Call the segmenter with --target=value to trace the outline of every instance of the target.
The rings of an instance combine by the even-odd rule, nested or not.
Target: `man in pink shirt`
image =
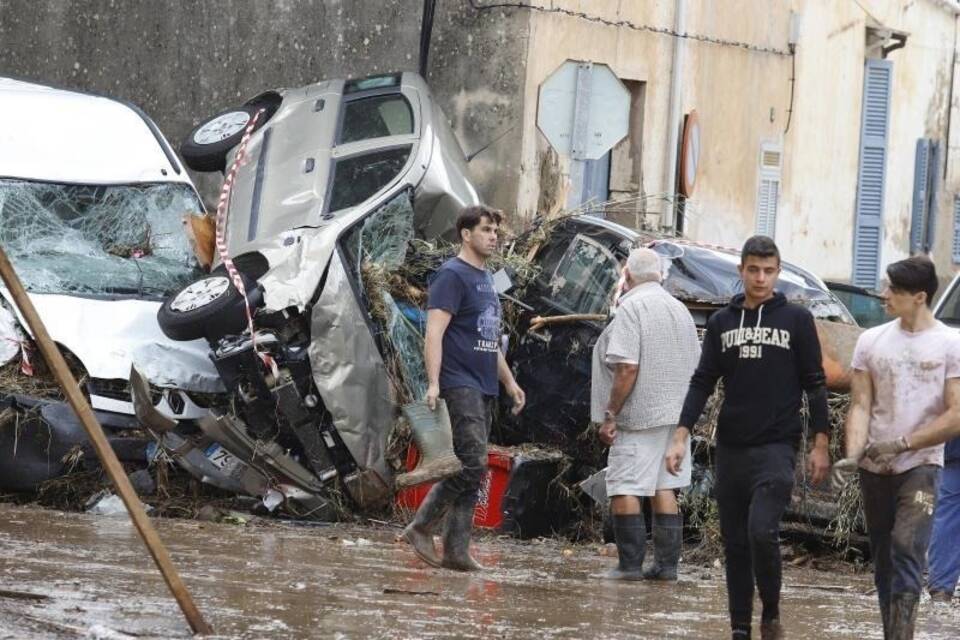
[[[887,284],[883,294],[887,313],[895,318],[892,322],[867,330],[860,336],[853,355],[852,399],[845,427],[846,458],[834,464],[834,480],[841,485],[858,469],[885,639],[913,639],[917,607],[922,587],[940,472],[943,462],[943,443],[960,433],[960,334],[935,319],[929,307],[939,284],[933,264],[927,257],[915,256],[887,266]]]

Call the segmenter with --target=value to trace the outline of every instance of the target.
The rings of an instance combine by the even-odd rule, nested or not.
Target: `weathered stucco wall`
[[[522,168],[519,178],[518,210],[526,215],[534,215],[540,204],[540,179],[544,163],[550,161],[550,145],[536,125],[539,86],[566,60],[583,60],[607,64],[621,79],[646,82],[643,128],[642,164],[644,168],[641,192],[653,195],[647,204],[650,211],[661,212],[665,203],[654,196],[664,193],[662,170],[668,110],[670,73],[671,38],[569,17],[563,14],[530,12],[530,55],[527,62],[524,95],[522,151]],[[673,1],[637,2],[610,0],[587,3],[563,0],[551,3],[554,7],[582,11],[601,18],[651,24],[672,24]],[[562,159],[558,168],[563,172],[568,171],[567,163]]]
[[[955,18],[947,3],[930,0],[864,0],[858,4],[825,0],[781,0],[759,3],[746,0],[719,3],[686,2],[686,32],[787,50],[792,12],[800,20],[794,73],[790,56],[684,39],[681,98],[682,114],[696,109],[700,121],[702,149],[695,192],[687,205],[685,234],[701,241],[737,246],[755,232],[761,146],[770,142],[782,151],[781,191],[775,236],[788,260],[810,267],[825,279],[850,280],[851,272],[867,25],[874,21],[909,34],[906,47],[889,54],[894,68],[885,198],[885,231],[882,264],[908,255],[916,138],[925,136],[945,140],[949,89],[955,39]],[[655,197],[668,189],[665,180],[673,38],[652,32],[612,26],[556,13],[531,11],[530,56],[525,93],[523,161],[518,198],[519,210],[531,214],[538,209],[543,165],[549,144],[535,126],[538,86],[566,59],[582,59],[609,64],[622,79],[646,81],[643,132],[643,188],[649,212],[661,213],[667,204]],[[650,2],[557,0],[540,5],[585,12],[596,17],[673,28],[675,1]],[[939,185],[940,201],[934,258],[941,272],[951,272],[952,202],[960,172],[953,172]],[[795,79],[792,116],[788,116],[792,74]],[[959,125],[955,117],[951,136],[957,141]],[[959,86],[954,91],[954,114],[960,99]],[[952,144],[953,167],[960,151]]]
[[[153,2],[146,0],[0,0],[0,73],[73,88],[110,94],[136,103],[150,114],[175,146],[196,122],[266,89],[301,86],[328,78],[353,77],[391,71],[417,69],[422,5],[421,0],[288,0],[273,2],[242,0]],[[519,71],[526,49],[524,21],[503,21],[472,10],[466,0],[438,1],[428,79],[467,151],[478,148],[519,113]],[[510,207],[515,199],[510,188],[480,171],[481,194],[496,205]],[[486,168],[515,166],[517,153],[508,144],[485,152]],[[198,179],[208,201],[219,185],[219,174]]]
[[[696,110],[700,121],[702,146],[696,188],[688,204],[686,232],[690,237],[728,246],[738,246],[756,230],[755,216],[762,142],[775,144],[786,154],[783,143],[789,105],[790,57],[779,54],[687,40],[686,66],[683,70],[682,112]],[[754,3],[749,0],[737,0],[724,3],[688,3],[687,31],[784,51],[787,49],[791,8],[789,2]],[[784,255],[792,257],[788,247],[784,247]]]

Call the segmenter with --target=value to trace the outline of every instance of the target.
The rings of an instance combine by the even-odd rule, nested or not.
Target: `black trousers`
[[[467,387],[462,387],[444,390],[441,395],[446,402],[451,420],[454,450],[462,465],[462,470],[457,474],[438,482],[431,491],[436,494],[436,506],[444,511],[449,506],[473,509],[476,504],[484,475],[487,469],[487,447],[496,399],[492,396],[486,396],[479,390]]]
[[[878,597],[882,610],[889,606],[891,595],[903,593],[919,595],[923,586],[923,576],[927,561],[926,554],[932,531],[934,511],[940,476],[940,467],[933,465],[923,465],[895,475],[879,475],[860,469],[860,478],[866,524],[868,531]]]
[[[796,450],[792,443],[781,442],[747,447],[716,446],[716,494],[725,554],[729,612],[732,628],[750,628],[755,585],[763,605],[765,619],[778,618],[782,575],[782,565],[779,543],[780,520],[790,500],[794,481]]]

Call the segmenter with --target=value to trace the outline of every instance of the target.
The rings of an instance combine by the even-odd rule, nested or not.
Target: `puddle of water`
[[[528,543],[488,537],[480,540],[475,551],[488,570],[477,576],[424,568],[405,546],[395,541],[396,530],[340,526],[309,528],[275,525],[242,527],[194,521],[157,519],[153,520],[201,611],[223,639],[314,637],[353,638],[728,638],[723,570],[683,566],[679,584],[609,583],[588,578],[616,561],[597,554],[596,547],[562,545],[556,542]],[[130,523],[125,519],[0,505],[0,589],[49,596],[42,601],[0,597],[0,638],[122,638],[132,633],[141,638],[190,638],[188,627]],[[870,577],[787,568],[781,612],[790,638],[882,638]],[[954,638],[960,625],[960,608],[923,603],[917,637],[935,640]]]

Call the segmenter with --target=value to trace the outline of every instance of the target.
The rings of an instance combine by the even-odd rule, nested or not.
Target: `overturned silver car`
[[[166,299],[157,316],[165,335],[176,340],[206,339],[227,393],[211,398],[209,415],[197,421],[199,435],[151,410],[145,378],[134,371],[134,395],[139,417],[155,431],[177,435],[181,454],[189,451],[191,437],[211,438],[233,455],[218,458],[218,466],[269,506],[291,501],[325,516],[329,488],[336,486],[358,507],[378,504],[393,494],[391,472],[385,458],[387,437],[397,421],[396,398],[388,377],[380,331],[370,316],[361,271],[364,264],[399,265],[410,240],[448,235],[460,208],[479,202],[468,177],[464,155],[424,81],[414,73],[399,73],[355,80],[331,80],[297,89],[268,92],[196,126],[180,148],[188,165],[211,171],[229,166],[251,118],[258,117],[233,183],[226,219],[226,254],[243,277],[246,299],[232,283],[221,254],[215,258],[212,271]],[[247,305],[252,310],[252,335],[248,328]]]

